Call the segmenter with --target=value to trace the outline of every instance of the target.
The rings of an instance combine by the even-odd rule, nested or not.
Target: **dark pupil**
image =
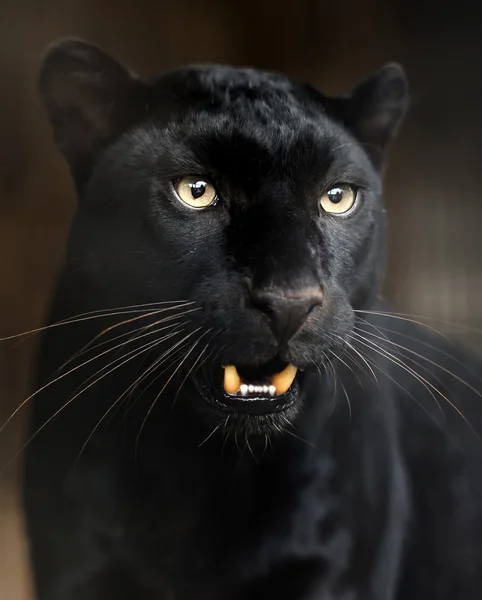
[[[339,188],[337,188],[328,192],[328,194],[329,198],[332,203],[337,204],[343,199],[343,190]]]
[[[191,192],[194,199],[197,199],[203,196],[206,192],[206,183],[201,181],[191,184]]]

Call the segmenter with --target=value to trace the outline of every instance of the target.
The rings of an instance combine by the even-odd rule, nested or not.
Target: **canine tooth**
[[[297,372],[297,368],[293,365],[289,364],[282,372],[273,375],[272,380],[272,384],[275,386],[277,395],[281,395],[287,392],[294,380]]]
[[[276,387],[274,385],[270,385],[268,389],[270,395],[273,396],[276,394]]]
[[[227,393],[231,394],[235,394],[240,388],[241,384],[241,380],[235,366],[232,365],[224,367],[224,388]]]
[[[249,392],[252,393],[254,392],[254,387],[251,383],[248,387]]]
[[[264,394],[268,393],[269,389],[269,386],[265,385],[263,386],[263,390],[262,390]]]
[[[243,383],[240,387],[241,394],[244,396],[248,393],[248,385],[244,384]]]

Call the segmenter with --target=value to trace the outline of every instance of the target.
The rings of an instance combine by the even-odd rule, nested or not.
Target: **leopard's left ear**
[[[351,93],[341,99],[343,116],[346,125],[362,143],[365,150],[378,170],[383,168],[388,144],[396,135],[408,106],[408,86],[404,71],[400,65],[393,63],[388,63],[378,72],[355,87]]]
[[[78,39],[70,38],[53,44],[45,54],[39,76],[39,87],[53,130],[56,144],[68,162],[79,192],[84,187],[101,150],[132,123],[136,116],[140,98],[145,87],[138,77],[120,64],[98,47]]]

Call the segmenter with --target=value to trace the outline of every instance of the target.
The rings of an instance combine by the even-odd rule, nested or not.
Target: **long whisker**
[[[402,350],[420,358],[429,363],[440,369],[453,377],[462,384],[472,391],[478,396],[482,399],[482,393],[475,388],[467,382],[451,371],[428,358],[400,344],[390,341],[391,344],[396,347],[402,349]],[[364,332],[367,334],[378,339],[384,339],[375,334],[368,332]],[[420,366],[420,363],[413,361],[416,364]]]
[[[222,424],[218,424],[208,436],[199,444],[198,448],[200,448],[214,435],[221,425]]]
[[[478,439],[482,441],[478,434],[466,417],[454,403],[444,394],[429,381],[423,377],[418,373],[406,365],[401,361],[399,361],[401,366],[410,373],[416,377],[421,383],[424,382],[429,386],[443,398],[463,420]],[[380,353],[381,350],[388,355],[387,358],[395,358],[390,353],[371,340],[364,338],[357,333],[354,334],[366,341],[364,342],[369,342],[370,346],[368,346]],[[440,407],[439,403],[436,404]],[[392,362],[397,363],[393,360]]]
[[[363,333],[365,333],[365,329],[361,327],[357,327],[357,322],[364,324],[368,326],[378,332],[384,339],[387,343],[391,344],[392,342],[390,338],[386,335],[383,332],[380,328],[372,323],[366,319],[363,318],[358,315],[356,315],[355,324],[355,329],[357,329]],[[395,346],[393,350],[396,350]]]
[[[438,319],[432,319],[431,317],[427,317],[423,315],[411,315],[407,313],[400,313],[370,310],[355,310],[354,312],[358,314],[376,315],[380,317],[387,317],[387,318],[414,324],[429,330],[439,335],[448,341],[447,336],[433,327],[416,319],[425,319],[445,324],[446,325],[451,325],[451,323],[442,321]],[[456,323],[452,323],[452,325],[457,325]],[[464,327],[461,324],[460,327]]]
[[[363,389],[363,385],[358,375],[352,367],[336,353],[333,349],[329,348],[328,350],[334,357],[336,359],[346,366],[355,377],[357,380],[361,388]],[[351,414],[351,410],[350,408],[350,412]],[[341,383],[341,378],[340,381]]]
[[[357,319],[370,327],[379,333],[380,336],[359,328],[355,325],[355,329],[364,334],[367,341],[366,335],[369,335],[378,339],[383,343],[387,344],[402,357],[424,370],[427,373],[439,384],[443,387],[443,383],[439,377],[438,377],[425,366],[411,357],[407,357],[406,353],[402,354],[401,350],[410,351],[409,349],[396,343],[392,340],[378,327],[367,320],[357,316]],[[426,358],[421,355],[417,355],[422,358]],[[401,362],[408,367],[402,360]],[[428,358],[426,360],[430,362]]]
[[[349,412],[349,416],[351,422],[352,419],[352,408],[351,404],[347,391],[343,382],[340,377],[340,383],[342,387],[344,394],[346,398],[347,403]]]
[[[195,348],[203,336],[201,336],[192,346],[183,359],[176,368],[161,389],[152,403],[147,412],[138,432],[135,445],[136,456],[141,433],[144,426],[159,398],[170,382],[179,370]],[[192,334],[196,333],[202,329],[201,326],[192,332]]]
[[[105,329],[94,337],[90,341],[71,357],[53,373],[53,377],[73,361],[88,352],[101,347],[107,344],[110,344],[119,339],[132,335],[132,338],[138,339],[137,335],[138,331],[143,332],[160,324],[175,320],[188,314],[201,309],[198,308],[190,309],[177,314],[168,316],[135,330],[134,332],[130,331],[125,332],[107,340],[91,346],[95,341],[114,329],[123,325],[131,323],[139,319],[159,314],[171,309],[172,307],[157,310],[135,318],[122,321],[111,326]],[[124,344],[121,344],[115,348],[122,348]],[[135,340],[129,339],[127,343]]]
[[[356,376],[356,374],[352,367],[343,359],[337,353],[336,355],[335,351],[331,348],[326,349],[332,354],[334,358],[340,362],[352,373]]]
[[[444,382],[431,371],[429,370],[427,366],[409,356],[401,350],[395,347],[394,350],[400,357],[398,360],[405,366],[410,369],[409,365],[406,364],[402,359],[408,360],[411,363],[422,369],[432,377],[439,385],[443,387]],[[365,334],[381,339],[381,343],[386,344],[390,344],[390,346],[393,346],[393,342],[384,336],[380,338],[371,333],[364,330],[358,330]],[[431,394],[435,401],[438,402],[431,391],[432,390],[428,390]],[[418,376],[422,377],[420,373],[416,372]],[[365,338],[363,338],[367,341],[371,341]],[[355,327],[355,331],[359,328]],[[386,348],[382,348],[386,351]],[[381,348],[383,346],[378,346]],[[439,404],[440,411],[441,409]]]
[[[259,464],[255,454],[249,442],[249,438],[246,432],[245,437],[245,448],[248,448],[249,451],[256,464]]]
[[[461,360],[458,359],[451,354],[434,345],[429,343],[414,336],[408,335],[395,330],[378,325],[376,328],[378,331],[382,330],[396,335],[401,337],[415,341],[415,342],[431,349],[442,355],[446,356],[450,359],[456,364],[462,367],[475,378],[482,382],[482,378],[476,373],[470,369],[468,369],[466,364]],[[373,324],[369,323],[370,322],[363,319],[362,320],[371,325]],[[429,360],[425,356],[421,355],[425,360]],[[404,348],[407,350],[409,348]]]
[[[2,342],[42,332],[46,330],[55,328],[67,325],[103,317],[107,317],[116,316],[124,314],[130,314],[140,312],[150,311],[152,308],[147,308],[131,309],[131,307],[122,307],[118,309],[102,309],[94,311],[91,311],[44,326],[40,327],[24,332],[0,338],[0,342]],[[193,304],[196,302],[178,301],[168,301],[164,302],[157,302],[135,305],[131,305],[134,307],[145,307],[157,305],[178,303],[179,304]]]
[[[130,389],[126,390],[128,393],[132,393],[136,386],[140,384],[144,380],[152,373],[160,367],[168,359],[173,357],[176,353],[184,350],[184,345],[193,334],[201,328],[197,328],[199,329],[190,333],[180,340],[170,348],[163,353],[160,357],[155,360],[153,364],[149,366],[133,384],[131,384]],[[172,363],[155,375],[157,376],[146,387],[144,391],[148,389],[174,364]],[[126,411],[126,415],[133,408],[134,404],[133,402]],[[177,358],[173,361],[177,360]]]
[[[210,381],[214,387],[212,376],[212,371],[210,370],[207,374],[204,368],[205,364],[206,364],[207,360],[211,358],[211,363],[215,363],[216,359],[220,356],[221,352],[226,348],[226,344],[222,344],[217,350],[214,356],[211,355],[215,351],[215,347],[211,349],[208,354],[197,369],[202,368],[204,374]],[[218,329],[216,336],[225,331],[224,329]],[[211,342],[214,337],[210,340]]]
[[[79,460],[82,454],[87,445],[90,441],[95,433],[102,423],[116,407],[118,407],[120,404],[126,397],[128,390],[124,391],[112,405],[108,408],[92,430],[82,446],[79,453],[77,457],[77,461]],[[150,347],[146,350],[152,350],[160,344],[180,333],[184,330],[178,330],[164,336],[158,340],[153,343],[149,342]],[[101,368],[94,376],[98,375],[102,370]],[[125,357],[120,357],[122,358],[116,360],[121,360]],[[98,377],[96,381],[100,381]],[[137,378],[135,383],[139,381]],[[87,383],[88,379],[84,384]],[[141,377],[139,379],[142,379],[142,375]]]
[[[128,342],[124,342],[120,344],[108,349],[65,372],[46,383],[30,395],[23,401],[20,404],[12,413],[0,428],[0,434],[8,424],[15,416],[30,400],[55,383],[64,378],[95,360],[97,360],[106,354],[120,347],[124,347]],[[157,332],[153,331],[148,332],[148,333],[138,337],[137,340],[147,335],[152,335]],[[166,329],[180,324],[178,322],[165,327]]]
[[[129,357],[136,356],[139,349],[144,351],[141,353],[148,352],[161,343],[169,339],[182,332],[184,330],[180,329],[171,332],[161,337],[146,343],[137,348],[134,349],[111,361],[102,367],[84,381],[74,390],[74,394],[78,395],[90,387],[85,385],[92,382],[92,385],[101,380],[105,376],[112,372],[112,367],[119,364],[117,363],[125,364],[124,358]],[[153,332],[150,332],[150,335],[159,333],[170,327],[177,326],[180,324],[174,324],[167,327],[161,328]],[[139,338],[144,336],[139,336]]]
[[[238,451],[239,455],[240,453],[240,457],[241,459],[243,454],[241,451],[237,437],[237,429],[234,429],[234,435],[236,447]]]
[[[359,337],[358,341],[372,350],[374,350],[383,357],[389,359],[392,363],[401,368],[414,377],[431,395],[443,416],[443,412],[439,403],[436,397],[430,388],[431,387],[437,392],[442,395],[440,391],[431,384],[425,378],[403,362],[400,358],[396,357],[387,350],[378,344],[354,331],[353,335]]]
[[[105,419],[126,397],[129,392],[129,389],[135,387],[143,377],[142,374],[132,385],[127,388],[107,410],[101,418],[93,429],[84,443],[78,455],[77,460],[81,457],[81,455],[98,428]],[[156,340],[156,344],[153,345],[151,349],[155,347],[159,344],[163,342],[177,334],[182,332],[182,330],[178,330],[160,338],[159,340]],[[174,347],[174,346],[162,354],[164,358]],[[176,347],[179,343],[179,342],[175,344]]]
[[[223,424],[223,429],[226,433],[223,443],[221,451],[221,457],[224,457],[224,452],[225,448],[229,435],[230,431],[228,427],[229,420],[231,416],[232,415],[228,414],[225,421],[224,426]]]
[[[365,357],[356,349],[356,347],[347,340],[342,337],[337,335],[338,338],[344,343],[354,352],[359,356],[361,360],[365,363],[373,377],[378,387],[379,389],[380,387],[379,382],[377,378],[375,373],[370,365],[367,361]]]
[[[175,315],[170,315],[161,319],[157,320],[152,323],[143,326],[132,333],[132,338],[129,338],[129,342],[140,338],[139,333],[146,332],[151,329],[151,330],[159,325],[167,322],[174,321],[186,315],[199,309],[191,309]],[[113,355],[117,356],[120,351],[122,347]]]
[[[319,449],[318,446],[296,434],[292,431],[288,429],[284,429],[284,433],[285,433],[296,439],[313,448],[317,450]],[[284,419],[291,428],[294,425],[287,420],[288,419]]]
[[[208,354],[201,363],[198,368],[199,369],[201,368],[206,378],[210,381],[212,386],[214,387],[212,375],[212,369],[207,374],[204,367],[210,357],[213,364],[221,353],[226,347],[226,344],[223,344],[217,351],[213,358],[212,355],[214,348],[212,348]],[[222,334],[223,330],[221,329],[219,329],[216,335]],[[211,342],[214,337],[210,340]]]
[[[354,310],[355,313],[371,314],[403,321],[418,325],[427,329],[437,334],[446,339],[449,339],[439,331],[423,322],[416,320],[416,318],[430,318],[418,315],[406,315],[406,316],[402,313],[394,313],[379,311],[358,310]],[[409,317],[416,317],[414,318],[407,318]],[[437,321],[436,318],[432,320]]]
[[[268,449],[269,441],[269,437],[267,433],[264,434],[265,439],[265,443],[264,448],[262,453],[261,458],[262,459],[266,453],[267,449]]]
[[[123,394],[125,398],[126,403],[124,415],[125,420],[128,414],[134,407],[139,398],[165,373],[171,369],[178,359],[175,355],[184,351],[187,340],[191,335],[190,333],[166,351],[159,357],[127,388]],[[140,386],[142,382],[147,380],[152,373],[162,365],[166,365],[146,387],[142,391],[137,397],[133,399],[134,390]]]
[[[183,351],[186,340],[184,337],[181,341],[175,344],[167,350],[144,370],[128,387],[123,393],[121,397],[125,398],[126,403],[124,415],[124,419],[126,419],[128,414],[134,407],[137,401],[154,382],[152,382],[147,386],[135,397],[134,396],[135,391],[140,387],[142,383],[146,381],[156,368],[166,364],[166,368],[161,373],[161,374],[168,370],[177,359],[176,354]]]
[[[101,380],[117,369],[138,356],[147,351],[155,344],[159,343],[159,339],[146,344],[139,349],[134,350],[135,354],[131,356],[105,373],[75,395],[72,397],[50,416],[22,446],[10,461],[5,466],[0,472],[0,477],[4,472],[20,454],[40,433],[44,428],[75,400],[79,396]]]
[[[53,377],[58,373],[73,360],[84,353],[96,339],[110,330],[128,323],[151,316],[158,313],[159,308],[151,312],[145,310],[131,311],[126,311],[114,312],[102,315],[97,315],[80,319],[68,320],[44,327],[37,330],[36,331],[41,332],[41,331],[62,325],[72,324],[96,318],[100,316],[109,317],[128,314],[131,315],[132,313],[141,312],[142,314],[136,317],[124,320],[106,329],[91,340],[82,348],[52,374]],[[2,340],[0,338],[0,343],[7,340],[22,337],[17,343],[9,347],[0,357],[6,354],[21,343],[33,335],[35,331],[23,334],[18,334]],[[169,309],[160,309],[161,312]]]
[[[337,377],[336,372],[332,363],[329,359],[325,352],[324,351],[322,352],[326,360],[325,368],[325,372],[328,373],[328,371],[326,368],[326,363],[330,367],[333,374],[334,391],[333,392],[332,404],[330,412],[328,416],[332,415],[335,409],[337,396]]]
[[[330,348],[327,350],[339,361],[344,365],[354,374],[358,381],[361,387],[363,388],[362,384],[358,376],[352,368],[338,355]],[[352,418],[352,409],[350,401],[344,384],[340,376],[335,372],[338,378],[342,387],[344,394],[346,398],[349,411],[350,422]]]
[[[412,319],[423,319],[444,325],[461,329],[482,335],[482,330],[464,324],[432,317],[401,312],[381,311],[380,312],[372,311],[357,310],[354,312],[358,312],[396,318],[410,317]],[[411,321],[413,322],[433,330],[434,332],[447,339],[446,336],[439,331],[428,326],[422,322],[416,321]],[[410,321],[410,318],[405,320]]]
[[[389,379],[400,389],[418,405],[420,409],[424,411],[431,420],[438,426],[440,426],[426,407],[425,407],[403,386],[394,378],[385,371],[378,365],[376,361],[371,359],[367,355],[367,359],[381,374]]]
[[[176,401],[179,394],[183,386],[188,378],[192,373],[204,354],[207,349],[214,338],[219,332],[215,332],[201,352],[189,370],[179,386],[173,401],[173,406]],[[210,328],[206,333],[206,334],[210,332],[214,328]]]

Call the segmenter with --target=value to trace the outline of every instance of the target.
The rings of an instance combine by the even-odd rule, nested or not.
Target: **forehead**
[[[163,78],[153,86],[153,110],[150,121],[150,131],[157,137],[164,151],[164,157],[172,169],[196,173],[210,170],[233,176],[239,175],[245,182],[247,172],[252,180],[269,176],[295,176],[308,173],[318,176],[329,169],[337,166],[341,168],[364,160],[359,146],[334,116],[331,101],[312,88],[292,81],[285,77],[248,69],[238,69],[227,67],[201,67],[177,71]]]

